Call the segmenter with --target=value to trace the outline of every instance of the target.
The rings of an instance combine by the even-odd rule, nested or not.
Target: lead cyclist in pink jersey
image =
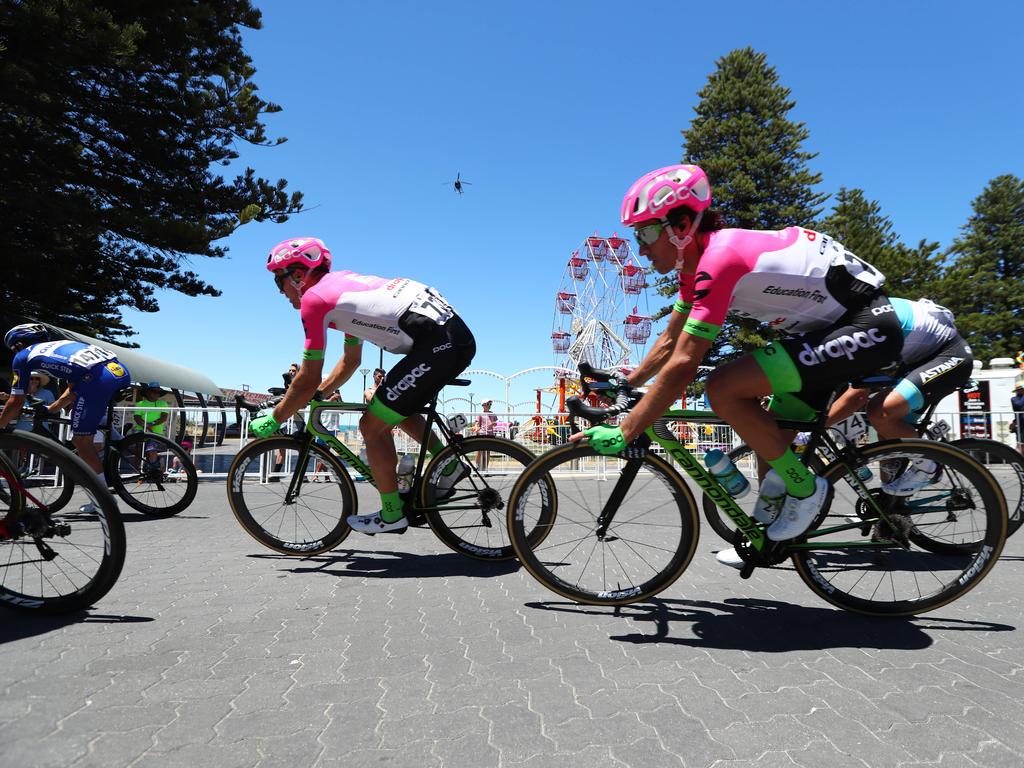
[[[382,510],[376,514],[351,516],[346,520],[353,529],[364,533],[403,532],[408,526],[396,479],[396,454],[392,431],[397,425],[417,441],[428,440],[431,456],[444,447],[435,435],[427,433],[426,421],[417,411],[469,365],[476,351],[473,334],[451,306],[433,287],[405,278],[383,278],[344,270],[330,273],[331,252],[318,238],[296,238],[281,242],[270,251],[266,268],[273,273],[279,289],[301,313],[306,339],[300,367],[284,397],[270,415],[254,419],[249,429],[260,438],[274,433],[282,422],[306,405],[318,389],[325,398],[351,378],[361,366],[363,339],[404,357],[384,376],[359,424],[366,443],[367,455],[381,498]],[[344,354],[331,372],[322,377],[327,328],[345,332]],[[437,489],[443,496],[468,470],[455,459],[444,470]]]
[[[767,537],[776,542],[804,535],[828,500],[830,489],[825,479],[814,476],[792,452],[789,441],[760,403],[763,397],[772,394],[772,411],[785,418],[810,418],[823,408],[835,387],[897,361],[904,341],[899,321],[882,288],[885,276],[825,234],[796,226],[773,232],[721,228],[712,206],[711,187],[704,171],[695,165],[676,165],[652,171],[633,184],[623,200],[622,223],[634,227],[640,254],[649,258],[658,274],[679,273],[680,293],[666,328],[640,366],[627,377],[630,384],[640,386],[657,373],[651,389],[617,427],[597,426],[572,437],[577,440],[586,437],[597,452],[613,454],[623,449],[666,411],[691,381],[729,311],[764,322],[791,335],[718,368],[706,383],[710,405],[779,476],[770,484],[785,487],[785,496],[761,495],[755,504],[754,517],[768,524]]]

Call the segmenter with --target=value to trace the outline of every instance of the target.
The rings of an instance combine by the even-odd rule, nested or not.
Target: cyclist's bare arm
[[[629,383],[634,386],[642,386],[662,369],[666,362],[671,356],[676,346],[686,320],[687,315],[673,310],[670,315],[667,327],[658,338],[639,366],[628,377]]]
[[[696,375],[698,367],[711,345],[711,340],[683,332],[679,334],[668,360],[661,367],[657,378],[637,405],[623,420],[620,425],[627,441],[634,439],[664,414],[681,395]]]
[[[332,371],[320,384],[319,389],[324,398],[334,392],[354,375],[362,361],[362,343],[358,344],[345,344],[342,356]]]
[[[827,426],[831,426],[863,409],[867,401],[869,392],[868,388],[858,388],[850,387],[834,401],[829,411]]]
[[[47,407],[50,413],[58,413],[66,408],[70,407],[74,401],[76,396],[70,386],[65,389],[61,396]]]

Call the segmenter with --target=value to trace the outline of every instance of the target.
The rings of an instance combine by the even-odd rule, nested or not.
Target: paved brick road
[[[85,618],[43,621],[0,612],[0,766],[118,766],[409,766],[521,768],[707,766],[727,768],[940,766],[946,768],[1024,765],[1024,636],[1019,630],[1024,579],[1024,533],[1009,543],[999,566],[968,598],[918,620],[869,620],[821,604],[790,570],[759,572],[748,582],[713,562],[718,540],[707,528],[690,571],[655,604],[618,610],[586,608],[558,601],[513,565],[478,564],[443,549],[426,530],[397,537],[351,535],[341,550],[307,560],[279,557],[250,540],[232,519],[221,485],[210,483],[185,515],[161,521],[127,515],[130,555],[119,585]]]

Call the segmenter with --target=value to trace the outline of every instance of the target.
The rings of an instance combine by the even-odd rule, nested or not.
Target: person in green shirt
[[[168,413],[140,409],[157,408],[168,409],[168,404],[161,399],[163,392],[159,381],[150,381],[144,388],[136,404],[139,409],[134,412],[134,423],[138,429],[160,435],[164,435],[169,417]]]

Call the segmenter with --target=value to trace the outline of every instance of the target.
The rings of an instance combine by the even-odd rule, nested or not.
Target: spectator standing
[[[159,435],[165,435],[169,415],[166,411],[168,405],[162,398],[164,393],[159,381],[150,381],[143,389],[137,402],[133,420],[137,429]],[[165,409],[164,412],[142,409]]]
[[[373,398],[377,388],[378,388],[386,375],[386,371],[382,368],[375,368],[372,375],[373,384],[365,389],[363,395],[365,403],[369,403]]]
[[[481,405],[483,411],[476,418],[473,430],[477,435],[484,436],[493,436],[496,430],[497,416],[491,412],[492,400],[485,400]],[[489,463],[489,451],[480,451],[477,455],[477,465],[480,470],[484,470],[488,469]]]
[[[1024,385],[1018,384],[1014,389],[1014,394],[1011,398],[1011,405],[1014,412],[1014,422],[1012,428],[1016,435],[1018,451],[1024,453]]]

